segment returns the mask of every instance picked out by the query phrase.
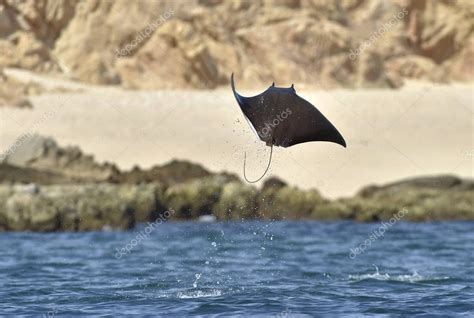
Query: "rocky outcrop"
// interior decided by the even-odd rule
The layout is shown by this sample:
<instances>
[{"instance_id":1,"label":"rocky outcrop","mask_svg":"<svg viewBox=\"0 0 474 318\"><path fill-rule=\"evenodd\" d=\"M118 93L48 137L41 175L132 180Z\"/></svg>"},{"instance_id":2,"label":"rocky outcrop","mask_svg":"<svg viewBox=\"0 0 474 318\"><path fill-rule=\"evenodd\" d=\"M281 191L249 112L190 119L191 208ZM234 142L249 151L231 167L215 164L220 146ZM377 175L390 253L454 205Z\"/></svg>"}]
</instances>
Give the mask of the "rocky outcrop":
<instances>
[{"instance_id":1,"label":"rocky outcrop","mask_svg":"<svg viewBox=\"0 0 474 318\"><path fill-rule=\"evenodd\" d=\"M461 1L450 3L448 1L442 4L431 1L423 0L409 0L407 3L408 15L407 24L410 31L409 44L421 55L431 59L437 64L441 64L462 50L467 48L465 44L466 40L470 38L473 30L472 14L474 13L474 6L468 1Z\"/></svg>"},{"instance_id":2,"label":"rocky outcrop","mask_svg":"<svg viewBox=\"0 0 474 318\"><path fill-rule=\"evenodd\" d=\"M159 208L156 203L156 194L160 189L156 186L150 185L138 187L134 186L102 184L37 186L31 183L30 185L0 185L0 230L9 231L56 231L60 230L71 231L82 231L99 230L108 228L117 229L131 229L137 221L147 221Z\"/></svg>"},{"instance_id":3,"label":"rocky outcrop","mask_svg":"<svg viewBox=\"0 0 474 318\"><path fill-rule=\"evenodd\" d=\"M176 212L176 217L183 219L187 219L196 218L203 215L212 214L214 207L219 200L225 184L227 180L225 177L219 176L213 176L200 179L194 180L174 185L168 188L165 193L165 201L167 205L173 208Z\"/></svg>"},{"instance_id":4,"label":"rocky outcrop","mask_svg":"<svg viewBox=\"0 0 474 318\"><path fill-rule=\"evenodd\" d=\"M407 77L435 81L472 81L473 31L472 17L474 9L470 1L393 0L323 1L206 1L196 0L172 2L139 0L130 2L125 0L109 1L88 0L82 1L52 0L26 1L2 0L0 4L0 66L18 67L41 72L60 72L69 77L95 84L120 84L128 88L145 89L180 88L212 88L227 84L229 75L232 71L236 73L242 86L267 85L276 79L283 84L295 82L313 87L399 87Z\"/></svg>"},{"instance_id":5,"label":"rocky outcrop","mask_svg":"<svg viewBox=\"0 0 474 318\"><path fill-rule=\"evenodd\" d=\"M77 146L62 147L52 138L30 133L25 133L16 140L10 147L0 154L0 182L32 182L45 185L54 184L70 184L100 182L127 184L160 183L167 187L175 184L179 184L196 179L201 179L213 175L212 173L201 165L181 160L174 160L162 165L156 165L148 169L142 169L137 166L128 171L120 171L114 164L97 162L92 155L83 153ZM236 175L228 173L219 173L226 180L240 180Z\"/></svg>"},{"instance_id":6,"label":"rocky outcrop","mask_svg":"<svg viewBox=\"0 0 474 318\"><path fill-rule=\"evenodd\" d=\"M60 173L39 170L31 168L20 167L8 164L3 162L4 163L0 163L0 183L15 184L13 183L24 184L33 183L42 185L61 184L70 184L80 181L66 176Z\"/></svg>"},{"instance_id":7,"label":"rocky outcrop","mask_svg":"<svg viewBox=\"0 0 474 318\"><path fill-rule=\"evenodd\" d=\"M474 180L463 180L453 176L445 176L413 179L384 186L373 186L362 189L356 196L335 200L329 200L323 197L315 190L302 190L288 185L261 190L234 180L227 179L221 175L215 175L166 187L157 183L135 185L98 183L94 184L75 184L42 186L34 184L0 184L0 231L77 231L98 230L110 228L125 229L133 227L136 222L153 221L166 210L173 209L173 219L195 219L204 215L213 215L219 220L237 220L257 218L264 219L305 219L328 220L345 219L366 222L388 220L394 215L403 210L403 221L456 220L474 220Z\"/></svg>"},{"instance_id":8,"label":"rocky outcrop","mask_svg":"<svg viewBox=\"0 0 474 318\"><path fill-rule=\"evenodd\" d=\"M57 72L61 71L61 63L57 60L52 51L56 41L64 29L75 15L75 9L77 2L64 0L29 0L25 1L3 0L0 3L0 50L2 53L0 56L0 66L5 66L22 68L42 72Z\"/></svg>"},{"instance_id":9,"label":"rocky outcrop","mask_svg":"<svg viewBox=\"0 0 474 318\"><path fill-rule=\"evenodd\" d=\"M358 192L358 196L365 198L369 198L381 193L395 193L402 189L420 189L443 190L453 190L457 191L461 190L474 191L474 180L465 180L455 176L449 175L441 175L443 176L431 177L423 177L413 178L396 182L381 186L369 186L365 187Z\"/></svg>"},{"instance_id":10,"label":"rocky outcrop","mask_svg":"<svg viewBox=\"0 0 474 318\"><path fill-rule=\"evenodd\" d=\"M33 107L26 96L42 92L42 88L38 85L26 83L21 83L12 79L8 77L3 73L3 70L0 66L0 107L12 107L29 108Z\"/></svg>"},{"instance_id":11,"label":"rocky outcrop","mask_svg":"<svg viewBox=\"0 0 474 318\"><path fill-rule=\"evenodd\" d=\"M284 186L282 187L273 187L262 190L258 197L259 213L262 218L272 219L295 218L307 218L311 215L313 208L320 204L324 203L323 199L316 190L306 191L302 191L297 188L289 186Z\"/></svg>"},{"instance_id":12,"label":"rocky outcrop","mask_svg":"<svg viewBox=\"0 0 474 318\"><path fill-rule=\"evenodd\" d=\"M0 230L13 231L29 230L34 231L51 231L66 230L75 231L98 230L105 228L127 229L133 227L136 222L152 221L161 213L171 208L176 212L172 217L178 219L194 219L203 215L213 214L219 220L236 220L253 218L270 219L313 219L324 220L349 219L367 222L388 220L401 210L405 211L403 219L407 221L450 220L474 220L474 193L472 181L461 181L460 185L447 188L442 188L422 185L424 179L416 179L413 184L402 184L395 186L365 189L356 196L332 201L324 198L315 190L306 191L287 186L274 190L261 191L239 182L224 180L222 176L215 176L174 185L167 188L155 183L138 185L94 184L61 185L39 186L34 184L24 185L13 184L0 186ZM431 179L444 181L444 177Z\"/></svg>"},{"instance_id":13,"label":"rocky outcrop","mask_svg":"<svg viewBox=\"0 0 474 318\"><path fill-rule=\"evenodd\" d=\"M51 138L35 135L27 135L22 136L3 154L4 162L10 165L29 168L58 174L75 180L94 181L106 181L115 177L119 172L116 166L108 163L98 164L94 159L92 155L86 155L77 147L72 146L63 148L58 146L58 144Z\"/></svg>"},{"instance_id":14,"label":"rocky outcrop","mask_svg":"<svg viewBox=\"0 0 474 318\"><path fill-rule=\"evenodd\" d=\"M214 215L217 220L266 219L311 219L324 220L347 219L367 222L387 220L403 209L403 219L407 221L446 220L474 220L474 181L451 176L422 177L410 179L379 186L375 185L365 187L352 197L330 200L324 197L316 190L303 190L288 184L276 177L269 178L259 189L244 183L236 176L228 173L213 173L199 165L184 161L175 161L146 170L135 168L130 171L119 171L114 165L96 163L91 156L84 155L77 147L61 147L52 139L39 136L32 136L15 144L9 151L4 162L0 164L0 231L56 231L61 230L82 231L109 228L126 229L134 226L136 222L154 221L163 212L170 209L174 211L172 218L181 220L194 219L207 215Z\"/></svg>"},{"instance_id":15,"label":"rocky outcrop","mask_svg":"<svg viewBox=\"0 0 474 318\"><path fill-rule=\"evenodd\" d=\"M356 219L362 221L373 221L389 219L392 215L404 207L408 212L404 218L411 221L442 220L461 220L465 219L469 220L474 219L474 180L464 180L457 177L449 176L425 177L421 177L397 182L382 186L371 186L363 188L357 195L351 198L341 199L338 203L342 205L344 209L352 211Z\"/></svg>"},{"instance_id":16,"label":"rocky outcrop","mask_svg":"<svg viewBox=\"0 0 474 318\"><path fill-rule=\"evenodd\" d=\"M209 171L200 165L191 163L187 161L173 160L172 161L161 166L154 166L149 169L142 169L138 167L134 167L129 171L125 171L112 178L111 181L119 183L128 183L137 184L142 183L157 182L168 185L179 183L194 179L202 178L212 175Z\"/></svg>"},{"instance_id":17,"label":"rocky outcrop","mask_svg":"<svg viewBox=\"0 0 474 318\"><path fill-rule=\"evenodd\" d=\"M256 218L260 215L258 214L259 206L257 200L258 194L258 190L254 187L244 184L239 181L231 181L223 186L222 190L220 193L219 199L213 208L213 212L217 219L222 220L235 220Z\"/></svg>"}]
</instances>

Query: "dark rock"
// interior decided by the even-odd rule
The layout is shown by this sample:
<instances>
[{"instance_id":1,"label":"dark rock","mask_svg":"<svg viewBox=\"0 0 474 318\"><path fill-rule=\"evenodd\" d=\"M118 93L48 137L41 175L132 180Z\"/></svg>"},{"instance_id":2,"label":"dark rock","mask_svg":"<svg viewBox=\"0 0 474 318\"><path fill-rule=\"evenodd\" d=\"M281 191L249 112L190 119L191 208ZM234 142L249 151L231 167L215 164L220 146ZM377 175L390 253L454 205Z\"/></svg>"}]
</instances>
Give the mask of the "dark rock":
<instances>
[{"instance_id":1,"label":"dark rock","mask_svg":"<svg viewBox=\"0 0 474 318\"><path fill-rule=\"evenodd\" d=\"M469 187L472 181L464 181L459 178L455 176L445 175L447 176L438 176L422 177L412 178L391 183L381 186L371 186L365 187L359 191L358 195L362 197L371 197L376 193L380 191L388 191L395 192L405 188L420 188L435 189L444 190L462 186Z\"/></svg>"},{"instance_id":2,"label":"dark rock","mask_svg":"<svg viewBox=\"0 0 474 318\"><path fill-rule=\"evenodd\" d=\"M287 186L287 183L281 179L277 177L271 177L267 179L266 179L262 186L262 191L265 191L272 188L274 189L278 189Z\"/></svg>"},{"instance_id":3,"label":"dark rock","mask_svg":"<svg viewBox=\"0 0 474 318\"><path fill-rule=\"evenodd\" d=\"M0 230L19 231L56 231L60 230L81 231L100 230L105 227L116 229L128 229L133 227L136 222L142 222L153 220L154 215L163 209L159 197L162 192L161 186L152 184L136 186L132 185L115 185L102 183L102 184L63 185L40 186L24 185L0 185Z\"/></svg>"},{"instance_id":4,"label":"dark rock","mask_svg":"<svg viewBox=\"0 0 474 318\"><path fill-rule=\"evenodd\" d=\"M304 191L295 187L284 186L279 188L275 187L271 188L268 187L260 193L258 200L260 217L267 219L281 219L288 218L292 219L305 218L309 218L313 213L318 205L325 204L326 200L315 190Z\"/></svg>"},{"instance_id":5,"label":"dark rock","mask_svg":"<svg viewBox=\"0 0 474 318\"><path fill-rule=\"evenodd\" d=\"M378 187L372 186L362 190L354 197L345 199L345 203L350 209L354 211L358 220L363 221L370 221L377 216L377 219L384 220L390 219L393 215L403 209L407 209L408 213L404 214L404 219L413 221L434 220L470 220L474 219L474 201L473 184L472 180L463 180L457 177L451 176L440 176L436 177L422 177L405 180Z\"/></svg>"},{"instance_id":6,"label":"dark rock","mask_svg":"<svg viewBox=\"0 0 474 318\"><path fill-rule=\"evenodd\" d=\"M193 180L171 186L165 191L165 200L166 206L176 211L176 218L189 219L212 213L214 206L219 200L224 186L227 181L225 177L219 176L212 176L197 180Z\"/></svg>"},{"instance_id":7,"label":"dark rock","mask_svg":"<svg viewBox=\"0 0 474 318\"><path fill-rule=\"evenodd\" d=\"M5 163L0 163L0 183L36 183L45 185L54 184L62 184L73 183L75 179L63 175L59 173L53 172L43 171L31 168L19 167L15 166Z\"/></svg>"},{"instance_id":8,"label":"dark rock","mask_svg":"<svg viewBox=\"0 0 474 318\"><path fill-rule=\"evenodd\" d=\"M256 202L258 192L255 188L237 181L231 181L233 182L226 183L223 188L219 200L213 210L216 217L221 220L231 220L255 218L258 217L258 208Z\"/></svg>"},{"instance_id":9,"label":"dark rock","mask_svg":"<svg viewBox=\"0 0 474 318\"><path fill-rule=\"evenodd\" d=\"M137 184L139 183L158 182L170 185L179 183L194 179L206 177L211 175L211 173L200 165L186 161L174 160L162 166L155 166L149 169L143 170L138 167L134 167L131 171L124 172L112 179L112 181L120 183L132 183Z\"/></svg>"}]
</instances>

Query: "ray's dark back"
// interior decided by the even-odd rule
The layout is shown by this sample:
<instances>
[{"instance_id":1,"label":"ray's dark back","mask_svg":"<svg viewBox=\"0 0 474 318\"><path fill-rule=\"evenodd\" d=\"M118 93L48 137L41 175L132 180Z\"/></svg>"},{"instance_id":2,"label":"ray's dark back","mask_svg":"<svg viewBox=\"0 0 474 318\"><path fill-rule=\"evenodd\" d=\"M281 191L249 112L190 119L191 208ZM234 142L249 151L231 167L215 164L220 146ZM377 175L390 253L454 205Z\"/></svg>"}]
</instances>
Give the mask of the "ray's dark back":
<instances>
[{"instance_id":1,"label":"ray's dark back","mask_svg":"<svg viewBox=\"0 0 474 318\"><path fill-rule=\"evenodd\" d=\"M271 86L265 91L257 96L247 97L238 96L237 100L244 114L254 127L260 139L270 145L288 147L300 143L312 141L325 141L334 142L346 146L345 142L342 136L323 114L307 101L297 95L293 87L287 88L283 88Z\"/></svg>"}]
</instances>

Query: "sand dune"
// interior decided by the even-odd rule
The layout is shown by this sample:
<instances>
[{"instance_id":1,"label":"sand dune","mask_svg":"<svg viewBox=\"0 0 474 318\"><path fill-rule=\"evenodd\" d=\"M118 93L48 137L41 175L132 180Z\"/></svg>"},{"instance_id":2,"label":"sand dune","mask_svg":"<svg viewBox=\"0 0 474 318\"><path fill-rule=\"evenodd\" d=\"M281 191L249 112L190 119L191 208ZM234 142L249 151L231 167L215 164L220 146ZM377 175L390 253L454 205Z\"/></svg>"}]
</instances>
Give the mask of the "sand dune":
<instances>
[{"instance_id":1,"label":"sand dune","mask_svg":"<svg viewBox=\"0 0 474 318\"><path fill-rule=\"evenodd\" d=\"M335 125L344 136L348 145L347 149L332 143L308 143L275 150L270 174L280 176L291 183L305 188L316 187L325 195L332 197L351 194L364 184L390 181L415 175L450 173L466 177L473 176L473 86L465 84L446 86L418 83L413 83L400 90L340 90L296 91L303 97L315 104ZM255 136L244 119L229 89L210 91L129 91L113 88L81 85L82 92L46 94L31 98L34 110L1 108L0 151L4 151L24 132L35 130L39 133L52 136L62 145L79 145L85 152L94 154L98 160L116 162L122 169L137 165L146 167L175 158L187 159L200 163L213 170L227 170L241 174L245 150L248 156L248 176L259 176L265 167L269 150ZM59 84L65 87L74 84L47 79L49 87ZM259 87L257 91L241 93L247 96L266 88ZM277 83L279 87L289 83ZM35 81L43 80L36 76Z\"/></svg>"}]
</instances>

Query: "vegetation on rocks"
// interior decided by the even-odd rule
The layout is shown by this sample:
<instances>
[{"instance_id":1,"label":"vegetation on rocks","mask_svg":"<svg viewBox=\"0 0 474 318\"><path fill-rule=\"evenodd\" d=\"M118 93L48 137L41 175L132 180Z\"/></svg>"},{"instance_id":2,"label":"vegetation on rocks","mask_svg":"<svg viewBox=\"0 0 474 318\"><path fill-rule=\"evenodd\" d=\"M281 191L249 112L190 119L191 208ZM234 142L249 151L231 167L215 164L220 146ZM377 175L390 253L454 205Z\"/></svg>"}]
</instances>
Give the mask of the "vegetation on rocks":
<instances>
[{"instance_id":1,"label":"vegetation on rocks","mask_svg":"<svg viewBox=\"0 0 474 318\"><path fill-rule=\"evenodd\" d=\"M315 190L303 190L290 186L283 186L261 190L234 180L229 180L221 175L215 175L193 180L166 187L159 183L127 184L94 183L61 185L11 184L0 185L0 230L15 231L23 230L40 231L51 231L64 230L77 231L98 230L110 228L125 229L131 228L138 222L154 221L159 214L169 209L174 209L173 219L195 219L200 216L212 214L219 220L236 220L253 218L270 219L316 219L320 220L349 219L366 222L387 220L404 208L408 211L403 219L407 221L449 220L474 220L474 201L472 181L463 181L454 177L448 177L459 182L462 186L440 189L417 186L419 179L414 179L395 190L391 187L380 189L368 196L364 191L353 197L331 200L324 198ZM435 182L446 177L431 178Z\"/></svg>"},{"instance_id":2,"label":"vegetation on rocks","mask_svg":"<svg viewBox=\"0 0 474 318\"><path fill-rule=\"evenodd\" d=\"M252 186L246 185L238 181L231 181L231 182L224 184L220 197L213 209L213 212L217 219L222 220L236 220L244 218L246 219L258 217L258 213L259 207L257 203L258 190Z\"/></svg>"},{"instance_id":3,"label":"vegetation on rocks","mask_svg":"<svg viewBox=\"0 0 474 318\"><path fill-rule=\"evenodd\" d=\"M0 165L0 231L85 231L107 229L129 229L141 222L155 221L159 215L170 209L174 211L170 219L181 220L195 219L205 215L214 215L218 220L265 219L311 219L324 220L347 219L365 222L387 220L400 211L404 209L403 220L410 221L445 220L474 220L474 181L451 176L424 177L401 181L381 186L369 186L362 189L354 196L332 200L324 197L315 189L303 190L290 185L276 177L270 178L259 188L243 183L237 176L226 173L212 173L199 165L183 161L176 161L146 170L135 168L130 171L121 171L112 164L98 164L89 156L84 154L76 147L60 147L50 138L37 136L27 142L27 148L20 142L15 149L15 155L7 155Z\"/></svg>"}]
</instances>

